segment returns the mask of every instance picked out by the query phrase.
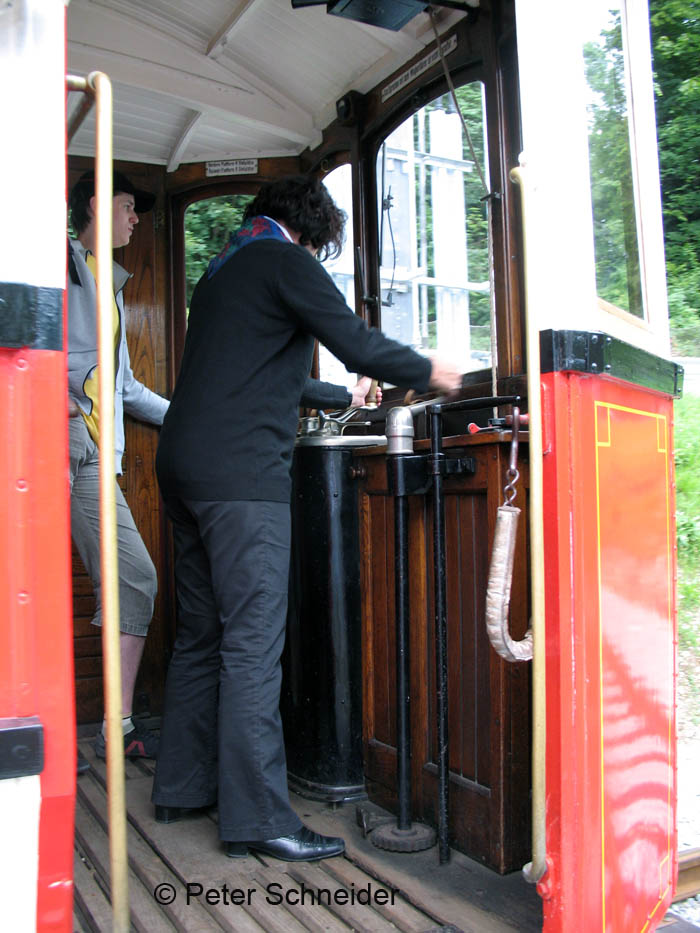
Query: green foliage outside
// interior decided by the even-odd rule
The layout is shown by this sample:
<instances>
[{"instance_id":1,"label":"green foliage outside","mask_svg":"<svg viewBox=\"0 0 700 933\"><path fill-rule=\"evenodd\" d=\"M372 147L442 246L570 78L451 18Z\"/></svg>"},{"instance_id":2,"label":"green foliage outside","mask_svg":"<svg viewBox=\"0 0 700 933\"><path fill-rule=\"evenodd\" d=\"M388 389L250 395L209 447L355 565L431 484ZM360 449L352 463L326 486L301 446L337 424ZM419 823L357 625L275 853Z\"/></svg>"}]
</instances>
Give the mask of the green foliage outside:
<instances>
[{"instance_id":1,"label":"green foliage outside","mask_svg":"<svg viewBox=\"0 0 700 933\"><path fill-rule=\"evenodd\" d=\"M672 345L675 354L700 356L700 74L698 70L700 59L700 0L650 0L651 28L654 60L655 100L658 132Z\"/></svg>"},{"instance_id":2,"label":"green foliage outside","mask_svg":"<svg viewBox=\"0 0 700 933\"><path fill-rule=\"evenodd\" d=\"M700 356L700 158L700 76L696 65L700 59L700 0L650 0L655 96L661 174L667 274L673 355ZM642 312L637 249L620 18L618 12L597 43L588 43L584 49L587 81L593 93L590 109L590 155L598 292L603 298L638 315Z\"/></svg>"},{"instance_id":3,"label":"green foliage outside","mask_svg":"<svg viewBox=\"0 0 700 933\"><path fill-rule=\"evenodd\" d=\"M676 522L678 553L678 615L680 686L684 693L683 709L694 726L700 726L700 632L698 625L700 609L700 472L697 467L700 462L700 396L687 396L675 402L674 438L676 473Z\"/></svg>"},{"instance_id":4,"label":"green foliage outside","mask_svg":"<svg viewBox=\"0 0 700 933\"><path fill-rule=\"evenodd\" d=\"M185 214L186 303L188 310L194 288L205 270L209 262L225 245L231 233L240 227L245 208L252 199L253 195L227 195L197 202L189 206Z\"/></svg>"},{"instance_id":5,"label":"green foliage outside","mask_svg":"<svg viewBox=\"0 0 700 933\"><path fill-rule=\"evenodd\" d=\"M700 562L700 472L697 467L700 462L700 396L687 396L675 402L675 452L677 508L677 536L679 552L679 567L686 571L694 571ZM700 635L695 631L685 633L685 638L696 647L700 647ZM688 608L696 610L700 607L700 594L696 594Z\"/></svg>"},{"instance_id":6,"label":"green foliage outside","mask_svg":"<svg viewBox=\"0 0 700 933\"><path fill-rule=\"evenodd\" d=\"M700 0L650 0L651 28L654 63L655 101L659 150L672 350L678 356L700 356L700 77L698 71L700 56ZM687 396L675 403L675 449L677 496L679 671L679 712L697 731L700 721L700 564L700 397Z\"/></svg>"},{"instance_id":7,"label":"green foliage outside","mask_svg":"<svg viewBox=\"0 0 700 933\"><path fill-rule=\"evenodd\" d=\"M597 292L603 299L640 317L643 313L628 114L627 94L625 89L624 58L620 17L618 12L608 29L601 33L601 41L585 43L584 50L587 82L591 93L589 108L589 149L594 228Z\"/></svg>"}]
</instances>

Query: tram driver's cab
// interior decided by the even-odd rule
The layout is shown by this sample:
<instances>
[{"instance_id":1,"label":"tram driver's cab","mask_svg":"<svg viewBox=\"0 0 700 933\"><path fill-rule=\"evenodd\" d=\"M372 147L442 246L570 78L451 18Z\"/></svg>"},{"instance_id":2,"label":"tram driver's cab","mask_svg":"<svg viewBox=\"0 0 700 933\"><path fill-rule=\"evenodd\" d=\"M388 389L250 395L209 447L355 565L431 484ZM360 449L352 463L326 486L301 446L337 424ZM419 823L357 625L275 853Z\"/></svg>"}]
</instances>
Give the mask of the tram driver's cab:
<instances>
[{"instance_id":1,"label":"tram driver's cab","mask_svg":"<svg viewBox=\"0 0 700 933\"><path fill-rule=\"evenodd\" d=\"M299 501L334 505L315 516L299 507L287 662L288 757L295 790L333 802L363 798L395 815L405 803L396 764L409 740L411 818L445 833L451 848L503 874L526 869L543 899L543 930L652 930L672 897L676 877L674 704L675 632L672 401L682 388L682 372L670 362L647 9L643 0L580 4L564 12L554 0L496 0L411 9L391 30L354 18L354 5L212 2L191 22L184 2L143 7L133 0L24 0L0 12L12 105L4 107L10 202L15 232L1 258L0 297L13 311L0 325L0 387L7 455L0 462L7 503L0 564L5 570L0 725L34 718L43 732L43 755L31 773L0 772L0 813L32 832L11 873L34 891L38 926L70 902L71 842L66 832L74 802L74 763L55 751L103 715L102 646L90 621L95 604L85 570L69 548L65 471L46 466L65 462L64 363L65 191L95 161L95 115L82 113L82 93L66 91L64 51L72 74L108 74L114 97L114 163L157 199L118 260L136 273L126 287L126 326L134 372L159 394L170 394L182 356L192 284L260 183L295 171L318 173L349 218L344 252L327 268L352 309L387 334L422 351L445 351L463 365L462 409L445 407L440 414L444 556L440 571L433 529L438 506L424 472L399 489L387 437L391 409L408 409L416 464L434 456L431 399L408 398L403 387L383 386L384 404L315 444L312 429L297 449ZM137 713L157 721L175 628L171 543L153 471L157 431L128 421L123 490L158 571L160 588L137 688ZM499 510L514 469L520 518L514 536L506 631L516 644L532 632L533 661L505 661L490 644L486 622L487 591ZM396 647L397 512L404 513L407 562L410 718L399 727ZM301 672L310 616L341 626L325 653L342 661L326 678ZM37 241L36 220L18 198L29 175L46 208L41 224L47 262L28 261L27 245ZM355 381L331 354L319 346L312 374L331 382ZM333 761L323 775L306 771L311 746ZM316 709L296 689L314 677ZM513 405L525 415L514 454ZM442 643L439 601L443 583L445 629ZM10 83L12 67L28 79Z\"/></svg>"}]
</instances>

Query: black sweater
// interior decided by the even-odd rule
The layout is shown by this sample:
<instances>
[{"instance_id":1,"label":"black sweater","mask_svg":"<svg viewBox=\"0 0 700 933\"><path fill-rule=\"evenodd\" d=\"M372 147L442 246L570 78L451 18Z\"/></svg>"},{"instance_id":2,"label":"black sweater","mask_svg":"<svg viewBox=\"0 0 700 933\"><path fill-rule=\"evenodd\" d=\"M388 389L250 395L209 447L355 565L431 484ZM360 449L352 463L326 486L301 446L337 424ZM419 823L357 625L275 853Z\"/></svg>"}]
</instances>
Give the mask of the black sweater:
<instances>
[{"instance_id":1,"label":"black sweater","mask_svg":"<svg viewBox=\"0 0 700 933\"><path fill-rule=\"evenodd\" d=\"M203 275L193 294L182 366L161 432L156 461L158 478L163 494L208 501L233 499L289 501L291 487L290 468L301 400L308 406L349 405L350 397L345 389L329 390L328 384L307 382L316 337L347 366L348 370L422 391L428 387L431 361L369 327L350 310L327 272L304 247L268 238L243 247L210 279Z\"/></svg>"}]
</instances>

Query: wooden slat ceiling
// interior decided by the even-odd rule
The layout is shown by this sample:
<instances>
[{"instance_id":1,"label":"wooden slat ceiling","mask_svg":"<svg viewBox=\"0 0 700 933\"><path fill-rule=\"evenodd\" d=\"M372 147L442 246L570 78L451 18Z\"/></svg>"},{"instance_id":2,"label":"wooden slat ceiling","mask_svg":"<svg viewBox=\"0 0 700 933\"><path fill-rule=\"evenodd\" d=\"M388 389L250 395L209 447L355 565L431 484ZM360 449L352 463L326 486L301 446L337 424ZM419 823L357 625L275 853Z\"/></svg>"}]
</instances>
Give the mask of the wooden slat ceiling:
<instances>
[{"instance_id":1,"label":"wooden slat ceiling","mask_svg":"<svg viewBox=\"0 0 700 933\"><path fill-rule=\"evenodd\" d=\"M166 165L171 172L184 163L209 160L294 155L321 142L321 130L335 118L335 101L351 88L365 93L434 40L428 14L418 14L399 33L327 15L325 5L293 10L290 0L148 0L69 0L67 66L69 73L83 75L99 70L111 77L114 96L114 158ZM91 114L73 138L69 154L91 155L94 151L94 119ZM438 15L442 32L464 14L443 9ZM68 114L78 105L78 94L69 94Z\"/></svg>"}]
</instances>

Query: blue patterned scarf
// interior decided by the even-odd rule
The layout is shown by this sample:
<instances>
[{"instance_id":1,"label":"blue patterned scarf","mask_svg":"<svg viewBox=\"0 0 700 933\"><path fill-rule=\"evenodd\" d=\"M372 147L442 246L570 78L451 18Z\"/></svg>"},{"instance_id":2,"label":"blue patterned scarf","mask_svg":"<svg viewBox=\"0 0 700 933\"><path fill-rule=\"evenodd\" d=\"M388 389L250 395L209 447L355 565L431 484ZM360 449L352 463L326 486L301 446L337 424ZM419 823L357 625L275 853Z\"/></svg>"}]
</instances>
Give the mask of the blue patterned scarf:
<instances>
[{"instance_id":1,"label":"blue patterned scarf","mask_svg":"<svg viewBox=\"0 0 700 933\"><path fill-rule=\"evenodd\" d=\"M252 242L264 239L275 239L289 242L288 238L276 222L265 216L258 216L249 219L245 224L231 234L227 243L219 254L210 261L207 270L207 278L211 279L227 260L231 258L238 250Z\"/></svg>"}]
</instances>

